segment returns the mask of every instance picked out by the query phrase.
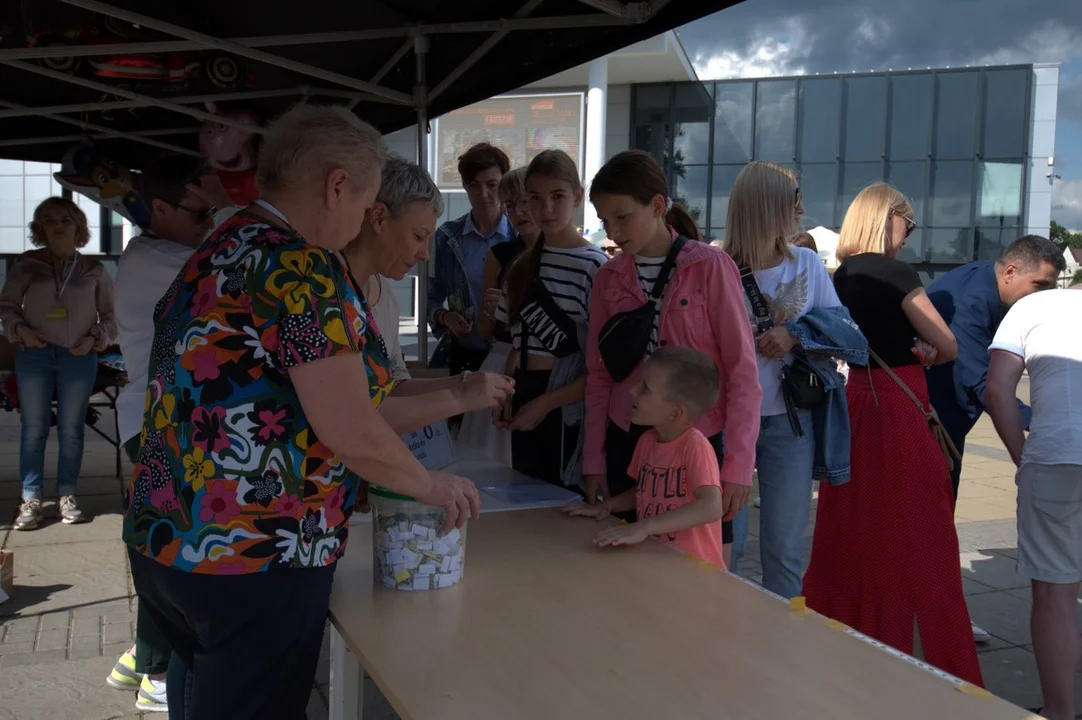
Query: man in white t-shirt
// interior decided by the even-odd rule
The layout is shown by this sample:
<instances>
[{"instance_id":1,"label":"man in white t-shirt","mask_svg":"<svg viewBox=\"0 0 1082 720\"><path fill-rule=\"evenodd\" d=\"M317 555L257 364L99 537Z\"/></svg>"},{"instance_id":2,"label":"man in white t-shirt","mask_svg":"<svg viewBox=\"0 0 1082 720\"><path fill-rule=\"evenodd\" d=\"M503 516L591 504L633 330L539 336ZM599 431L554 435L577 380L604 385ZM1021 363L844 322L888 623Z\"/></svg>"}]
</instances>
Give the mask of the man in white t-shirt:
<instances>
[{"instance_id":1,"label":"man in white t-shirt","mask_svg":"<svg viewBox=\"0 0 1082 720\"><path fill-rule=\"evenodd\" d=\"M993 339L986 388L986 409L1018 470L1017 477L1018 572L1032 580L1031 630L1044 702L1044 718L1075 718L1074 685L1082 648L1076 606L1082 571L1082 331L1082 284L1069 289L1051 290L1030 295L1017 302L1004 318ZM1029 372L1032 413L1029 436L1025 436L1015 391L1024 369Z\"/></svg>"},{"instance_id":2,"label":"man in white t-shirt","mask_svg":"<svg viewBox=\"0 0 1082 720\"><path fill-rule=\"evenodd\" d=\"M130 460L134 462L138 454L144 415L150 356L154 335L154 309L194 251L212 230L237 211L228 195L206 161L200 158L177 154L165 156L146 167L141 177L141 193L153 220L141 235L129 241L119 260L115 281L114 307L120 347L129 381L116 400L119 437ZM149 617L140 611L137 618L136 643L117 662L106 681L113 687L126 690L138 689L136 707L141 711L167 712L165 675L172 649Z\"/></svg>"}]
</instances>

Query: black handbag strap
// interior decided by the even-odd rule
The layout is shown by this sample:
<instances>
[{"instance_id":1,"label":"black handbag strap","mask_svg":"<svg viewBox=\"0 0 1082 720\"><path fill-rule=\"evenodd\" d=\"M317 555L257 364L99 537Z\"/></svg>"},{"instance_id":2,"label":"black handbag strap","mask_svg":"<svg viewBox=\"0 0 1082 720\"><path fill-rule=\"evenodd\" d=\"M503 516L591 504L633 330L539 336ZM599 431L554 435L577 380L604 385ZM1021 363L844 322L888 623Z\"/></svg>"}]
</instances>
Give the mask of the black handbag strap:
<instances>
[{"instance_id":1,"label":"black handbag strap","mask_svg":"<svg viewBox=\"0 0 1082 720\"><path fill-rule=\"evenodd\" d=\"M769 331L774 327L767 303L760 290L750 267L745 262L739 262L738 267L743 288L750 302L758 331L762 333Z\"/></svg>"},{"instance_id":2,"label":"black handbag strap","mask_svg":"<svg viewBox=\"0 0 1082 720\"><path fill-rule=\"evenodd\" d=\"M675 267L677 256L688 240L685 236L678 236L674 241L654 283L651 293L648 299L655 304L660 301L666 285Z\"/></svg>"}]
</instances>

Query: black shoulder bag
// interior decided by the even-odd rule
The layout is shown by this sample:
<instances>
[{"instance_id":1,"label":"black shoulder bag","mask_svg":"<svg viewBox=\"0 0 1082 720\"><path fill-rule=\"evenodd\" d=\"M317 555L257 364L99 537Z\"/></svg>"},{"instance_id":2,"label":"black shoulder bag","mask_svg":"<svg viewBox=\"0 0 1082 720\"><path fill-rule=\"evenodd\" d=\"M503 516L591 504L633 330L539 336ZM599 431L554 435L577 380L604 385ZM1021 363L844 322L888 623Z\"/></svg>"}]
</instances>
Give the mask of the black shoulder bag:
<instances>
[{"instance_id":1,"label":"black shoulder bag","mask_svg":"<svg viewBox=\"0 0 1082 720\"><path fill-rule=\"evenodd\" d=\"M796 410L801 409L815 409L825 400L826 391L821 379L808 362L805 354L801 348L793 348L793 361L790 365L782 361L782 390L791 427L797 438L804 435ZM759 334L765 333L774 327L766 301L762 295L751 269L745 262L738 265L743 289L749 300Z\"/></svg>"},{"instance_id":2,"label":"black shoulder bag","mask_svg":"<svg viewBox=\"0 0 1082 720\"><path fill-rule=\"evenodd\" d=\"M523 305L519 315L521 336L520 359L520 367L525 369L528 350L528 340L530 335L534 336L549 354L556 358L561 358L581 350L576 324L556 302L544 285L542 279L539 277L532 280L526 291Z\"/></svg>"},{"instance_id":3,"label":"black shoulder bag","mask_svg":"<svg viewBox=\"0 0 1082 720\"><path fill-rule=\"evenodd\" d=\"M599 332L598 345L603 362L614 381L619 382L627 378L644 357L649 343L657 305L661 300L666 285L675 266L677 256L688 239L680 235L675 240L654 284L651 294L643 305L636 309L615 314L606 322Z\"/></svg>"}]
</instances>

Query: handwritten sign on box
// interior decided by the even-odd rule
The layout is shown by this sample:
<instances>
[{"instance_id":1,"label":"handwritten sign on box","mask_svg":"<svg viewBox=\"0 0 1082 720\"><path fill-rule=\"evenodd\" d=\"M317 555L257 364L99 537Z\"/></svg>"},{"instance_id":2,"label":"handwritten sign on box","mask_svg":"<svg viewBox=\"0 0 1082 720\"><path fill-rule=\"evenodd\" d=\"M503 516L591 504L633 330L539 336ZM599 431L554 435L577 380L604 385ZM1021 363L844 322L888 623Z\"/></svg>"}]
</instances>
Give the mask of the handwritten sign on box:
<instances>
[{"instance_id":1,"label":"handwritten sign on box","mask_svg":"<svg viewBox=\"0 0 1082 720\"><path fill-rule=\"evenodd\" d=\"M412 431L401 436L407 446L424 467L430 470L439 470L449 465L455 461L455 453L445 420L440 422L428 425L416 431Z\"/></svg>"}]
</instances>

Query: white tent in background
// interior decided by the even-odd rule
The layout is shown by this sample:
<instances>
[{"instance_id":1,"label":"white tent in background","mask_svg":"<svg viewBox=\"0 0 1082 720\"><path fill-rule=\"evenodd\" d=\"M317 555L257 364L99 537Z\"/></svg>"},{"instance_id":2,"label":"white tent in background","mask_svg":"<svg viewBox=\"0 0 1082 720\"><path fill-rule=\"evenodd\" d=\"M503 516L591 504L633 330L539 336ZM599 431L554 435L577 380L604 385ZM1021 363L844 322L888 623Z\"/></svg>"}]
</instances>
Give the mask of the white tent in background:
<instances>
[{"instance_id":1,"label":"white tent in background","mask_svg":"<svg viewBox=\"0 0 1082 720\"><path fill-rule=\"evenodd\" d=\"M819 255L828 269L834 270L838 265L835 253L838 243L839 235L833 231L822 226L819 226L807 231L815 240Z\"/></svg>"}]
</instances>

